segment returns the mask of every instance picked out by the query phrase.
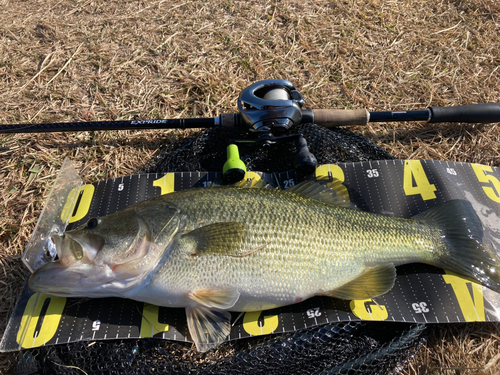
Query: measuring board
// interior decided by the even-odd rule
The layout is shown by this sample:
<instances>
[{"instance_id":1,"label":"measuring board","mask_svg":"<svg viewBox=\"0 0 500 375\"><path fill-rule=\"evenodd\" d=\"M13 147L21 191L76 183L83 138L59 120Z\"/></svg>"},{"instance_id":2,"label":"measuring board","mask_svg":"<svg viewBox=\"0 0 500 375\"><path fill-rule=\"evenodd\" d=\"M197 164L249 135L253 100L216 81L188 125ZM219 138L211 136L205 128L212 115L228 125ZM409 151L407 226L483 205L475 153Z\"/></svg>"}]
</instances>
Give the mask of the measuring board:
<instances>
[{"instance_id":1,"label":"measuring board","mask_svg":"<svg viewBox=\"0 0 500 375\"><path fill-rule=\"evenodd\" d=\"M468 279L431 266L420 264L411 264L398 267L395 285L388 293L373 299L348 301L325 297L315 297L294 305L260 312L232 313L232 328L228 340L274 333L281 333L333 322L368 320L416 323L444 323L482 321L500 321L500 295ZM483 241L500 254L500 169L483 165L437 161L403 160L391 160L323 165L316 169L316 178L336 178L342 182L351 201L361 210L392 216L408 218L450 200L465 199L471 203L483 224L484 230ZM86 340L97 340L148 337L185 341L190 341L184 309L162 307L120 298L90 299L55 297L33 292L26 286L17 304L1 343L0 350L7 351ZM143 174L111 179L82 186L67 230L75 228L85 223L89 218L108 215L142 201L178 190L210 186L222 178L221 173L186 172L162 174ZM285 189L301 181L294 171L272 174L250 172L247 176L254 182L260 179L271 185Z\"/></svg>"}]
</instances>

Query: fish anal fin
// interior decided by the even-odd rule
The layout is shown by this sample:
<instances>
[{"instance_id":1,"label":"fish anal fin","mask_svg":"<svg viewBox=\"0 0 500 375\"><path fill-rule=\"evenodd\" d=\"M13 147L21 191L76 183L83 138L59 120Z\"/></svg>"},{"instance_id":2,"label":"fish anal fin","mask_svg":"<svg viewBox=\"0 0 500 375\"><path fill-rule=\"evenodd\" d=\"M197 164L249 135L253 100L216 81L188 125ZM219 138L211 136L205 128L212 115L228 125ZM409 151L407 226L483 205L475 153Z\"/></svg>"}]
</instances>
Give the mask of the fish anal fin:
<instances>
[{"instance_id":1,"label":"fish anal fin","mask_svg":"<svg viewBox=\"0 0 500 375\"><path fill-rule=\"evenodd\" d=\"M225 310L233 307L239 298L240 294L237 289L225 289L219 290L203 289L199 289L191 293L190 293L188 297L195 302L199 304L208 308L213 308Z\"/></svg>"},{"instance_id":2,"label":"fish anal fin","mask_svg":"<svg viewBox=\"0 0 500 375\"><path fill-rule=\"evenodd\" d=\"M355 279L336 289L318 294L346 300L358 300L367 299L382 295L388 292L394 286L396 275L396 270L394 264L384 265L384 266L369 268L361 275Z\"/></svg>"},{"instance_id":3,"label":"fish anal fin","mask_svg":"<svg viewBox=\"0 0 500 375\"><path fill-rule=\"evenodd\" d=\"M231 330L231 314L227 311L212 309L200 305L186 307L186 313L188 328L192 339L195 344L198 351L205 352L220 345L221 343L225 341Z\"/></svg>"},{"instance_id":4,"label":"fish anal fin","mask_svg":"<svg viewBox=\"0 0 500 375\"><path fill-rule=\"evenodd\" d=\"M193 230L183 235L185 239L192 241L193 245L191 248L193 256L208 255L243 256L248 252L243 246L247 233L247 228L245 224L237 222L222 222L205 225Z\"/></svg>"}]
</instances>

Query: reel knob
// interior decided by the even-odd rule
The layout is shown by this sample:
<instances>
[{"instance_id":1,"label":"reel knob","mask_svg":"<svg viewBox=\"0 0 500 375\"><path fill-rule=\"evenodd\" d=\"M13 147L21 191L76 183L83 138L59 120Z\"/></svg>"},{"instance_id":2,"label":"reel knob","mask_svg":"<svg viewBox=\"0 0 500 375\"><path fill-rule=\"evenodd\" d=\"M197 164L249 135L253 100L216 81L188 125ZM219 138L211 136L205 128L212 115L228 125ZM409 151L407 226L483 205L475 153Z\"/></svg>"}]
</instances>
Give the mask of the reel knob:
<instances>
[{"instance_id":1,"label":"reel knob","mask_svg":"<svg viewBox=\"0 0 500 375\"><path fill-rule=\"evenodd\" d=\"M232 184L242 180L245 176L246 172L246 166L244 162L240 159L238 146L234 144L230 144L227 148L227 160L224 165L223 168L224 182L227 184Z\"/></svg>"}]
</instances>

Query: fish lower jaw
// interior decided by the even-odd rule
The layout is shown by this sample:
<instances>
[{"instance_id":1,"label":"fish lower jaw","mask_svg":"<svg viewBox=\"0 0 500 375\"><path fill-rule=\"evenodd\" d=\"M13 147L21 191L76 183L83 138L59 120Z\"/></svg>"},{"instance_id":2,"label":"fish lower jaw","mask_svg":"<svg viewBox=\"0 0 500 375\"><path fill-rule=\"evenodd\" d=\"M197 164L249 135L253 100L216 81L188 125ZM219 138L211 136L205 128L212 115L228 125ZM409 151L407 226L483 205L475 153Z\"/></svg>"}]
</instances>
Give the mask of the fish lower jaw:
<instances>
[{"instance_id":1,"label":"fish lower jaw","mask_svg":"<svg viewBox=\"0 0 500 375\"><path fill-rule=\"evenodd\" d=\"M149 272L144 272L140 274L127 277L117 278L109 267L102 266L94 272L94 277L77 271L71 272L64 274L54 275L44 272L36 272L31 276L29 284L31 290L38 292L61 297L92 298L121 297L123 294L141 284Z\"/></svg>"},{"instance_id":2,"label":"fish lower jaw","mask_svg":"<svg viewBox=\"0 0 500 375\"><path fill-rule=\"evenodd\" d=\"M130 280L128 284L121 281L116 281L102 284L94 287L85 286L66 291L42 290L33 289L36 291L51 295L63 297L88 298L106 298L117 297L128 298L125 294L136 286L134 280Z\"/></svg>"}]
</instances>

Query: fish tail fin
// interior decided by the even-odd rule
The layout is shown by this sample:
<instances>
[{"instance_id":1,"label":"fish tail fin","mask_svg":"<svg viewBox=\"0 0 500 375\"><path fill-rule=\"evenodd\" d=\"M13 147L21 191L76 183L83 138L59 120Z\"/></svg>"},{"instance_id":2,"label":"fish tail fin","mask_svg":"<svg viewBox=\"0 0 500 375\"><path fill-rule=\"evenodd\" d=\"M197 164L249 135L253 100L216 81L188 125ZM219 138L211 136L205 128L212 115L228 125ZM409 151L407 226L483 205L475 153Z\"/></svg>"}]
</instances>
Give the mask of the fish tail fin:
<instances>
[{"instance_id":1,"label":"fish tail fin","mask_svg":"<svg viewBox=\"0 0 500 375\"><path fill-rule=\"evenodd\" d=\"M439 257L435 265L445 269L471 278L500 293L500 259L489 246L482 242L483 234L483 227L481 222L470 202L463 200L453 200L415 216L414 219L438 227L441 231L442 238L447 248Z\"/></svg>"}]
</instances>

